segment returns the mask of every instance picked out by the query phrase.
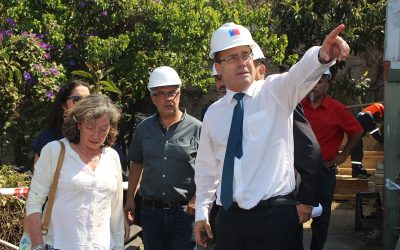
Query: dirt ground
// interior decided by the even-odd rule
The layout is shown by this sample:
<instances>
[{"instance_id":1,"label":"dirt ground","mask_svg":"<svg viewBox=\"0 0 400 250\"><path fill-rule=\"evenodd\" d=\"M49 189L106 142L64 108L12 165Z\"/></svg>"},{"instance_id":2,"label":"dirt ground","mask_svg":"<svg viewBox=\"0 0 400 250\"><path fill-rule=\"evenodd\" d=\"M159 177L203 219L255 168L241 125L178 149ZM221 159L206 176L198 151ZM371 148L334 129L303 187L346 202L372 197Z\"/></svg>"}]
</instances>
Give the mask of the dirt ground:
<instances>
[{"instance_id":1,"label":"dirt ground","mask_svg":"<svg viewBox=\"0 0 400 250\"><path fill-rule=\"evenodd\" d=\"M355 214L354 203L348 201L344 202L334 202L332 205L332 212L330 225L328 234L328 238L324 250L379 250L383 249L383 237L381 228L381 224L372 206L364 206L363 212L366 217L362 222L361 230L357 231L354 230L355 218ZM304 249L308 250L311 238L311 221L304 225Z\"/></svg>"},{"instance_id":2,"label":"dirt ground","mask_svg":"<svg viewBox=\"0 0 400 250\"><path fill-rule=\"evenodd\" d=\"M332 211L331 220L327 242L323 250L381 250L383 243L381 224L379 221L378 216L375 215L375 211L371 205L364 206L363 212L366 217L362 222L361 230L357 231L354 230L355 216L354 202L345 201L343 202L334 202L332 205ZM304 249L308 250L309 248L311 236L311 221L310 221L304 225ZM128 249L143 249L142 241L138 238Z\"/></svg>"}]
</instances>

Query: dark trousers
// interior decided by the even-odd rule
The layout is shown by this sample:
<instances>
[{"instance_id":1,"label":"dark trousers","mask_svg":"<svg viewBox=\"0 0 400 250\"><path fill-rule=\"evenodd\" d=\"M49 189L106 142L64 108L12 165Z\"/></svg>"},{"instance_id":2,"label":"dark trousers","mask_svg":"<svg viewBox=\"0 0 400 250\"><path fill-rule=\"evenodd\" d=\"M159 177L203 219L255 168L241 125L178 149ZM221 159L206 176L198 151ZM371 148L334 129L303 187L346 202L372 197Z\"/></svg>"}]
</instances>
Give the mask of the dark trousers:
<instances>
[{"instance_id":1,"label":"dark trousers","mask_svg":"<svg viewBox=\"0 0 400 250\"><path fill-rule=\"evenodd\" d=\"M296 206L292 205L276 205L278 206L258 207L248 210L232 207L227 210L220 206L216 220L216 232L218 236L216 240L216 250L294 250L303 249L302 240L300 236L302 231L302 225L298 223L298 219Z\"/></svg>"},{"instance_id":2,"label":"dark trousers","mask_svg":"<svg viewBox=\"0 0 400 250\"><path fill-rule=\"evenodd\" d=\"M188 215L185 211L185 206L171 208L169 209L165 209L147 205L142 202L141 209L141 219L143 231L143 237L145 250L192 250L196 248L192 232L193 232L194 216L192 215Z\"/></svg>"},{"instance_id":3,"label":"dark trousers","mask_svg":"<svg viewBox=\"0 0 400 250\"><path fill-rule=\"evenodd\" d=\"M335 170L330 170L324 169L320 171L319 196L319 201L323 209L321 216L314 218L311 225L312 229L312 238L310 248L310 250L322 250L327 239L329 225L331 213L331 206L334 194L334 191L336 183L336 179Z\"/></svg>"}]
</instances>

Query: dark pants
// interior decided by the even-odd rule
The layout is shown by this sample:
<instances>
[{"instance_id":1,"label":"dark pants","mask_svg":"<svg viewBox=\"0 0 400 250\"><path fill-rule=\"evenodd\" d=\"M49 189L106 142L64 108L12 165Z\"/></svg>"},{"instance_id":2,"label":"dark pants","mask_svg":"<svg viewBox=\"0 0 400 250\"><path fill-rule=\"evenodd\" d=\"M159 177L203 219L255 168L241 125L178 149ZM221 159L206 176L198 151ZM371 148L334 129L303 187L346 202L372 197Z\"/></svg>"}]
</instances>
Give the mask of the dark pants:
<instances>
[{"instance_id":1,"label":"dark pants","mask_svg":"<svg viewBox=\"0 0 400 250\"><path fill-rule=\"evenodd\" d=\"M336 179L335 170L330 170L324 169L320 171L319 196L319 201L323 209L321 216L314 218L311 225L312 229L312 238L310 248L312 250L322 250L327 239L329 225L331 213L331 206L334 194L334 191L336 183Z\"/></svg>"},{"instance_id":2,"label":"dark pants","mask_svg":"<svg viewBox=\"0 0 400 250\"><path fill-rule=\"evenodd\" d=\"M189 250L196 249L194 240L192 235L194 222L194 216L184 213L185 206L175 208L167 209L149 206L142 203L141 210L141 220L143 231L143 237L145 250Z\"/></svg>"},{"instance_id":3,"label":"dark pants","mask_svg":"<svg viewBox=\"0 0 400 250\"><path fill-rule=\"evenodd\" d=\"M232 207L227 210L220 206L216 220L216 232L218 236L216 242L216 250L294 250L303 249L302 241L300 237L302 230L302 225L298 223L297 211L295 205L276 205L278 206L258 207L248 210Z\"/></svg>"},{"instance_id":4,"label":"dark pants","mask_svg":"<svg viewBox=\"0 0 400 250\"><path fill-rule=\"evenodd\" d=\"M360 174L362 173L363 168L362 164L363 156L363 138L361 138L357 144L354 147L351 152L352 171L352 176L355 177Z\"/></svg>"}]
</instances>

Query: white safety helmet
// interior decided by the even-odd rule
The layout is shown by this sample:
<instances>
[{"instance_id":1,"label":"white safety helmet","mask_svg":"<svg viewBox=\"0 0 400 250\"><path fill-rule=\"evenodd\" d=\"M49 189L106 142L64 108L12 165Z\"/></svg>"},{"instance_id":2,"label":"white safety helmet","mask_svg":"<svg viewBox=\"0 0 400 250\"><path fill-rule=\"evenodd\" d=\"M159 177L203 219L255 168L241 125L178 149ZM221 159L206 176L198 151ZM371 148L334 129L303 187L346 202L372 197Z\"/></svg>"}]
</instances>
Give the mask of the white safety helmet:
<instances>
[{"instance_id":1,"label":"white safety helmet","mask_svg":"<svg viewBox=\"0 0 400 250\"><path fill-rule=\"evenodd\" d=\"M252 50L253 56L253 60L264 59L265 59L265 57L261 49L257 43L256 45Z\"/></svg>"},{"instance_id":2,"label":"white safety helmet","mask_svg":"<svg viewBox=\"0 0 400 250\"><path fill-rule=\"evenodd\" d=\"M180 78L177 72L172 68L168 66L162 66L157 68L151 73L148 85L148 88L151 92L151 89L158 87L165 86L169 86L176 85L180 87L182 83Z\"/></svg>"},{"instance_id":3,"label":"white safety helmet","mask_svg":"<svg viewBox=\"0 0 400 250\"><path fill-rule=\"evenodd\" d=\"M214 76L217 76L218 75L215 67L215 63L214 62L212 69L212 74L210 75Z\"/></svg>"},{"instance_id":4,"label":"white safety helmet","mask_svg":"<svg viewBox=\"0 0 400 250\"><path fill-rule=\"evenodd\" d=\"M234 47L248 45L253 49L256 44L252 37L252 36L248 29L242 26L243 25L238 25L234 23L226 23L223 25L214 32L212 36L210 45L211 49L209 56L212 59L214 59L214 54L217 52L229 49Z\"/></svg>"}]
</instances>

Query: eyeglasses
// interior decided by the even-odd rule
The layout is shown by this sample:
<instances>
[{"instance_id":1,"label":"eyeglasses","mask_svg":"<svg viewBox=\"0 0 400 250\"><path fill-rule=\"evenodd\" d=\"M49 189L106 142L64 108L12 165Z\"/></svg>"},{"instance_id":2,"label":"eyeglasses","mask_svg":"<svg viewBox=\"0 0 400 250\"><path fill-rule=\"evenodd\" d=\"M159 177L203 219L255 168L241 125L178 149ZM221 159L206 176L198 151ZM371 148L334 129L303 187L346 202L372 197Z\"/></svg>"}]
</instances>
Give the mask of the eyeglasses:
<instances>
[{"instance_id":1,"label":"eyeglasses","mask_svg":"<svg viewBox=\"0 0 400 250\"><path fill-rule=\"evenodd\" d=\"M74 104L75 104L81 100L82 99L84 98L81 96L70 96L66 98L68 99L66 100L71 99L73 103Z\"/></svg>"},{"instance_id":2,"label":"eyeglasses","mask_svg":"<svg viewBox=\"0 0 400 250\"><path fill-rule=\"evenodd\" d=\"M219 60L220 63L225 61L226 62L229 64L235 64L239 62L239 59L245 62L246 62L253 58L253 53L245 53L240 55L238 54L232 55L225 58Z\"/></svg>"},{"instance_id":3,"label":"eyeglasses","mask_svg":"<svg viewBox=\"0 0 400 250\"><path fill-rule=\"evenodd\" d=\"M174 98L181 92L178 90L172 90L174 91L165 92L161 91L156 93L151 93L153 97L154 96L160 98Z\"/></svg>"}]
</instances>

